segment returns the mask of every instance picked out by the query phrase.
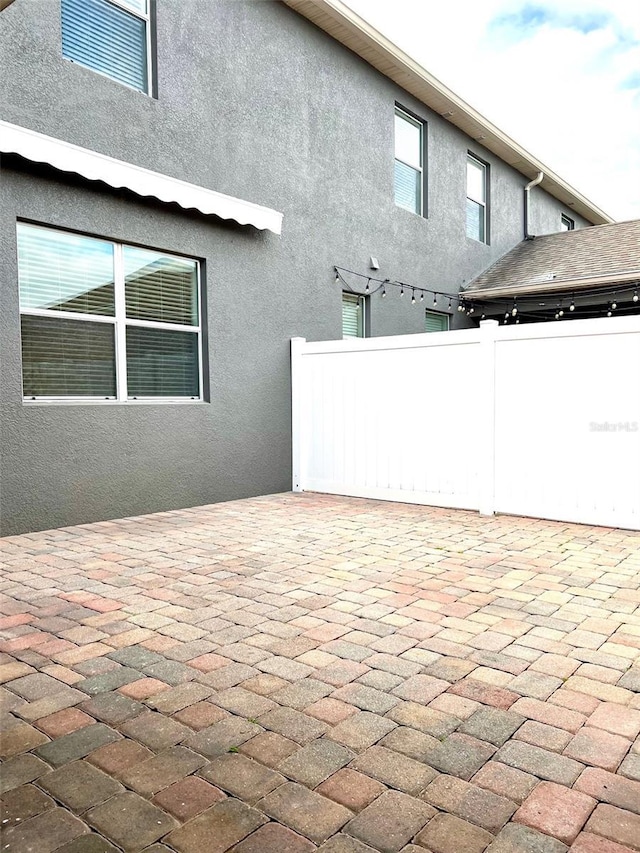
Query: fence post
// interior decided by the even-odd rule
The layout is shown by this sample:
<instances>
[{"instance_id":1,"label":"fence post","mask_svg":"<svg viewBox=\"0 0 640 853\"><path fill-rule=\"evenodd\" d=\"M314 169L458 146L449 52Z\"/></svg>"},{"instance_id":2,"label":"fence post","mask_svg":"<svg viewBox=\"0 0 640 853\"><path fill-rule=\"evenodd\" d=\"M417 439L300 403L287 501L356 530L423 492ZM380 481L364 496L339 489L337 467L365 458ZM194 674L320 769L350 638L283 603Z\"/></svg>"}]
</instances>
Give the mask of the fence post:
<instances>
[{"instance_id":1,"label":"fence post","mask_svg":"<svg viewBox=\"0 0 640 853\"><path fill-rule=\"evenodd\" d=\"M480 429L479 441L480 455L480 491L479 510L481 515L493 515L495 511L495 414L496 402L495 398L496 388L495 374L496 354L496 340L499 324L497 320L480 321L481 338L482 392L482 409L479 413L478 422Z\"/></svg>"},{"instance_id":2,"label":"fence post","mask_svg":"<svg viewBox=\"0 0 640 853\"><path fill-rule=\"evenodd\" d=\"M292 435L292 492L299 492L304 490L302 467L302 350L307 340L303 337L293 337L291 341L291 369Z\"/></svg>"}]
</instances>

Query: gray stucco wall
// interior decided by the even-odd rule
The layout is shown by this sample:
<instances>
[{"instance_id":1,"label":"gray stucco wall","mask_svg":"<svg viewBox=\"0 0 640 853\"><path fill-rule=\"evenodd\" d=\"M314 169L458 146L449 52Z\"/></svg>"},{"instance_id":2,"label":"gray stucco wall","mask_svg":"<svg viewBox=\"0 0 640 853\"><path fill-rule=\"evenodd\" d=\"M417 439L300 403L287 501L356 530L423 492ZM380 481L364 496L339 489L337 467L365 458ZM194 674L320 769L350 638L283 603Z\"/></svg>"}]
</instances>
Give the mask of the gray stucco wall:
<instances>
[{"instance_id":1,"label":"gray stucco wall","mask_svg":"<svg viewBox=\"0 0 640 853\"><path fill-rule=\"evenodd\" d=\"M371 254L380 261L379 276L453 293L522 239L522 189L527 180L286 7L271 0L157 0L158 99L138 93L61 57L59 0L18 0L1 14L0 118L148 168L285 212L282 238L150 202L7 158L1 186L0 241L4 272L0 285L2 432L2 533L7 534L285 490L290 484L289 338L295 335L317 340L341 337L341 296L333 275L334 264L366 273ZM205 261L210 385L208 403L176 405L26 405L22 402L15 232L17 218L194 256ZM393 201L393 115L396 102L426 120L428 137L428 218L397 208ZM491 245L482 245L465 237L465 164L468 150L491 164ZM391 292L386 300L371 299L371 333L375 335L424 331L424 312ZM532 192L531 230L537 234L559 229L562 206L538 188ZM454 311L453 326L469 322Z\"/></svg>"}]
</instances>

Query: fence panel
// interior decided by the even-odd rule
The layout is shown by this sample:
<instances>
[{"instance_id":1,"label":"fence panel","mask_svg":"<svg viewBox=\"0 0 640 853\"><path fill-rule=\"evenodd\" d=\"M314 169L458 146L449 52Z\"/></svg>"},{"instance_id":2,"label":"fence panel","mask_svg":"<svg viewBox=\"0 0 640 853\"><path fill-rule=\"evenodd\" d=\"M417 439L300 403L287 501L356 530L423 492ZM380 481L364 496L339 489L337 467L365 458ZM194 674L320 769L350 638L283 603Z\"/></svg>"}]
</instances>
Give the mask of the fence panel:
<instances>
[{"instance_id":1,"label":"fence panel","mask_svg":"<svg viewBox=\"0 0 640 853\"><path fill-rule=\"evenodd\" d=\"M294 353L302 365L297 382L299 398L300 458L300 489L446 506L479 508L479 464L463 447L473 430L478 408L482 405L481 380L478 361L479 335L454 332L430 334L430 346L419 344L428 336L419 335L317 344L300 344L299 354Z\"/></svg>"},{"instance_id":2,"label":"fence panel","mask_svg":"<svg viewBox=\"0 0 640 853\"><path fill-rule=\"evenodd\" d=\"M495 488L495 511L554 519L640 529L640 333L613 332L611 321L605 318L571 336L539 337L543 329L530 327L537 337L522 337L528 331L496 342ZM574 321L563 326L565 334L580 322Z\"/></svg>"}]
</instances>

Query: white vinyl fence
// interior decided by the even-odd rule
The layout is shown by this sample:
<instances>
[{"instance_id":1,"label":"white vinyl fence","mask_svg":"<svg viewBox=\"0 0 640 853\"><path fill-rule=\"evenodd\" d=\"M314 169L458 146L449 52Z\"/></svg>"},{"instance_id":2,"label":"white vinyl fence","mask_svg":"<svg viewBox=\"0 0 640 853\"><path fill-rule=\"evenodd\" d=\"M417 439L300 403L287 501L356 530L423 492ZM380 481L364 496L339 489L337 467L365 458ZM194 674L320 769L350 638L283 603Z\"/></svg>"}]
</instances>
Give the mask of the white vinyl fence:
<instances>
[{"instance_id":1,"label":"white vinyl fence","mask_svg":"<svg viewBox=\"0 0 640 853\"><path fill-rule=\"evenodd\" d=\"M310 343L301 338L292 339L293 447L293 489L477 510L487 515L496 512L640 530L640 317L614 317L601 319L501 326L494 321L484 321L479 329L393 337Z\"/></svg>"}]
</instances>

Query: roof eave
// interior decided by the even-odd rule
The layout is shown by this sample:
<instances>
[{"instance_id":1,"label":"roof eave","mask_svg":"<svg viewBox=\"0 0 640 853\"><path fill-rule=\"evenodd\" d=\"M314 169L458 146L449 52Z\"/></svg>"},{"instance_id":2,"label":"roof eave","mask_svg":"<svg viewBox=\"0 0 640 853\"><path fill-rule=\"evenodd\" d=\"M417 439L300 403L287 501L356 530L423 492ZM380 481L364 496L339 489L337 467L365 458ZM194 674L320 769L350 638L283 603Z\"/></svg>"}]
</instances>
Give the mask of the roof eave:
<instances>
[{"instance_id":1,"label":"roof eave","mask_svg":"<svg viewBox=\"0 0 640 853\"><path fill-rule=\"evenodd\" d=\"M544 174L542 188L593 225L612 223L613 219L503 132L443 84L347 6L339 0L281 0L287 5L319 27L390 79L529 179L534 179L541 170Z\"/></svg>"},{"instance_id":2,"label":"roof eave","mask_svg":"<svg viewBox=\"0 0 640 853\"><path fill-rule=\"evenodd\" d=\"M604 287L616 284L631 284L640 281L640 270L613 275L532 283L524 282L507 286L472 290L461 291L460 296L469 302L489 301L504 298L523 297L540 294L554 293L570 291L578 293L586 288Z\"/></svg>"}]
</instances>

